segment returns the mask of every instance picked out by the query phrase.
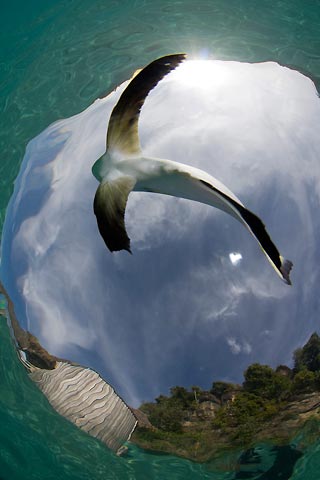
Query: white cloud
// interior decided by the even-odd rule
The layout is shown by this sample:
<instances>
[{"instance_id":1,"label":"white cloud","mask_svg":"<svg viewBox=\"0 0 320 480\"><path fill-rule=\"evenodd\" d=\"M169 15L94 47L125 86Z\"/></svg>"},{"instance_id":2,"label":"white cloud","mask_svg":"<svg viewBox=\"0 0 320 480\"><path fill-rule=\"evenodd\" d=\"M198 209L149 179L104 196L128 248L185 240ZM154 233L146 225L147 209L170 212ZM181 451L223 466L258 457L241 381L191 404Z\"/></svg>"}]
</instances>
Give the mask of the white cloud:
<instances>
[{"instance_id":1,"label":"white cloud","mask_svg":"<svg viewBox=\"0 0 320 480\"><path fill-rule=\"evenodd\" d=\"M226 339L227 343L230 348L231 352L235 355L242 353L249 355L252 351L252 347L251 346L248 342L244 341L238 341L233 337L227 337Z\"/></svg>"},{"instance_id":2,"label":"white cloud","mask_svg":"<svg viewBox=\"0 0 320 480\"><path fill-rule=\"evenodd\" d=\"M242 350L241 346L233 337L229 337L228 339L227 337L227 343L229 346L231 351L234 355L238 355L241 351Z\"/></svg>"},{"instance_id":3,"label":"white cloud","mask_svg":"<svg viewBox=\"0 0 320 480\"><path fill-rule=\"evenodd\" d=\"M238 265L242 259L242 257L241 253L237 252L231 252L229 255L230 260L233 265Z\"/></svg>"}]
</instances>

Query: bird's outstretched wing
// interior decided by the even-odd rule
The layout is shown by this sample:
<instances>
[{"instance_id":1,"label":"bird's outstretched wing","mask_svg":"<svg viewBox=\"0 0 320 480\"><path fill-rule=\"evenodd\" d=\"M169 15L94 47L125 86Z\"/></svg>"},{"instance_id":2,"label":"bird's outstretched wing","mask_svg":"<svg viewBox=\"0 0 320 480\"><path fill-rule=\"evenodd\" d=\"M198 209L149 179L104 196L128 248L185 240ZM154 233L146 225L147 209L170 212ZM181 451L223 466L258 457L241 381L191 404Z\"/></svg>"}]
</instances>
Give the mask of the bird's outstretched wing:
<instances>
[{"instance_id":1,"label":"bird's outstretched wing","mask_svg":"<svg viewBox=\"0 0 320 480\"><path fill-rule=\"evenodd\" d=\"M292 266L292 262L283 258L272 240L260 218L245 207L236 196L219 181L207 173L189 166L167 161L168 168L163 170L162 174L155 177L146 182L136 184L135 190L142 190L152 192L157 192L178 197L192 200L215 207L231 215L241 222L250 232L258 242L262 250L277 273L287 284L291 284L290 277L290 273Z\"/></svg>"},{"instance_id":2,"label":"bird's outstretched wing","mask_svg":"<svg viewBox=\"0 0 320 480\"><path fill-rule=\"evenodd\" d=\"M99 230L101 235L110 251L118 251L124 249L131 253L130 246L130 240L126 231L124 218L126 205L129 194L134 187L135 181L132 177L124 176L112 182L107 182L100 184L96 192L94 200L94 212L96 216Z\"/></svg>"},{"instance_id":3,"label":"bird's outstretched wing","mask_svg":"<svg viewBox=\"0 0 320 480\"><path fill-rule=\"evenodd\" d=\"M109 122L107 134L107 149L111 154L116 151L120 151L123 156L127 156L140 153L140 145L138 133L138 121L141 108L148 94L157 84L161 79L185 59L185 54L174 54L157 59L138 72L133 78L122 94L112 112ZM125 209L128 197L135 184L135 178L125 175L110 182L103 175L105 159L103 155L94 165L93 172L102 181L97 190L94 201L94 212L97 218L98 227L101 235L110 251L116 251L124 249L130 252L130 240L126 232L124 219Z\"/></svg>"},{"instance_id":4,"label":"bird's outstretched wing","mask_svg":"<svg viewBox=\"0 0 320 480\"><path fill-rule=\"evenodd\" d=\"M291 285L290 274L293 265L291 261L283 258L280 254L276 246L273 242L264 225L260 218L242 205L237 202L220 191L219 195L238 212L240 218L247 227L258 242L262 250L265 254L270 262L277 272L288 285ZM208 188L217 192L216 188L212 184L202 181L203 184Z\"/></svg>"},{"instance_id":5,"label":"bird's outstretched wing","mask_svg":"<svg viewBox=\"0 0 320 480\"><path fill-rule=\"evenodd\" d=\"M118 150L128 155L135 154L140 152L140 145L138 133L138 121L141 108L149 92L157 85L159 81L185 59L186 54L174 54L159 58L148 65L135 75L121 96L113 110L109 122L107 136L107 149L114 150Z\"/></svg>"}]
</instances>

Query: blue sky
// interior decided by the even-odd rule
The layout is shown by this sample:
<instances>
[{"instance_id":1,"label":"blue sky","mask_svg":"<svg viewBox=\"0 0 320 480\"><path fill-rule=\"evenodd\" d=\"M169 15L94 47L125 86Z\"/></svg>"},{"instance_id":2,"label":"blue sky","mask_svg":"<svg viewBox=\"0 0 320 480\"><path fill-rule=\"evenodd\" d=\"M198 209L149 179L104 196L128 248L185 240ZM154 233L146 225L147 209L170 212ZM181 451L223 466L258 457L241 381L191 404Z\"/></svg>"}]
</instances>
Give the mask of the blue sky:
<instances>
[{"instance_id":1,"label":"blue sky","mask_svg":"<svg viewBox=\"0 0 320 480\"><path fill-rule=\"evenodd\" d=\"M143 400L149 400L177 384L210 387L212 380L242 381L242 371L249 364L256 361L273 365L290 362L293 350L319 327L319 274L317 253L320 231L318 209L320 196L319 179L320 140L316 127L320 118L320 101L312 81L299 73L273 63L249 64L234 62L209 61L200 63L187 62L169 75L151 92L141 113L140 134L143 150L148 155L175 160L202 168L228 186L248 208L260 216L282 255L293 261L292 288L285 285L272 268L256 242L239 222L214 208L184 200L160 195L134 193L130 195L126 215L127 230L131 238L133 255L123 252L111 254L106 248L98 232L92 206L97 182L90 172L94 161L104 152L106 130L109 116L122 88L104 99L98 100L79 115L53 124L29 143L5 224L2 263L4 281L15 303L21 325L33 332L51 353L96 368L130 404L137 405Z\"/></svg>"}]
</instances>

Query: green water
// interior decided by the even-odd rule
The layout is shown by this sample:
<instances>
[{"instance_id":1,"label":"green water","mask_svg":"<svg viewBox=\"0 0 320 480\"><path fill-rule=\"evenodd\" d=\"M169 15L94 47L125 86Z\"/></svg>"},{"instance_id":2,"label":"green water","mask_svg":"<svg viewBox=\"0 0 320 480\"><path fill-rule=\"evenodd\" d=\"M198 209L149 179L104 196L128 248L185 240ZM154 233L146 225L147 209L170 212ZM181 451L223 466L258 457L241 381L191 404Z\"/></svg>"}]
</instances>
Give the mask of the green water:
<instances>
[{"instance_id":1,"label":"green water","mask_svg":"<svg viewBox=\"0 0 320 480\"><path fill-rule=\"evenodd\" d=\"M279 1L254 0L170 1L130 0L119 1L95 0L33 0L27 1L12 0L0 6L0 145L1 149L0 176L0 226L2 227L5 213L27 142L54 120L77 113L130 76L135 69L163 54L180 51L198 55L207 53L215 58L254 61L273 60L286 65L291 65L309 74L320 88L320 1L285 0ZM236 479L227 456L220 466L220 473L211 465L202 466L170 456L148 454L131 446L128 458L117 458L101 444L83 433L53 412L45 399L28 379L16 356L5 322L1 316L0 327L1 344L0 349L0 479L147 479ZM320 469L320 442L308 446L303 432L298 440L305 454L295 463L292 479L318 480Z\"/></svg>"}]
</instances>

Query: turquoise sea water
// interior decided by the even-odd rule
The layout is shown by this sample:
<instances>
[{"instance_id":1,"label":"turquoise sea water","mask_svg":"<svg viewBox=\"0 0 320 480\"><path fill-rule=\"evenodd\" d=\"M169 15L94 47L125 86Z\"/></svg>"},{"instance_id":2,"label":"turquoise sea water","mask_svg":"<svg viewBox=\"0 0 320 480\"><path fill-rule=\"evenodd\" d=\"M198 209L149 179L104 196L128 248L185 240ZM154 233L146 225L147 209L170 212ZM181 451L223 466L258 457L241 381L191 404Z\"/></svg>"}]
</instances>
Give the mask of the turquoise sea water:
<instances>
[{"instance_id":1,"label":"turquoise sea water","mask_svg":"<svg viewBox=\"0 0 320 480\"><path fill-rule=\"evenodd\" d=\"M82 0L54 1L32 0L28 2L14 0L0 7L0 103L1 113L0 144L1 148L0 177L0 225L2 226L7 206L27 142L53 121L79 112L131 75L132 71L163 54L180 51L196 55L208 55L214 58L256 62L273 60L285 65L294 66L312 77L319 89L320 81L320 2L248 0L176 1L110 1ZM97 441L89 437L57 415L27 377L17 358L5 321L1 316L0 327L1 342L0 351L0 479L44 479L48 478L75 479L214 479L253 478L249 472L233 472L234 461L226 456L218 470L216 465L199 465L170 456L149 454L131 446L128 458L117 458ZM293 448L300 447L305 455L298 457L279 454L277 466L263 479L272 480L277 478L318 479L320 470L320 443L307 444L306 432L302 432Z\"/></svg>"}]
</instances>

